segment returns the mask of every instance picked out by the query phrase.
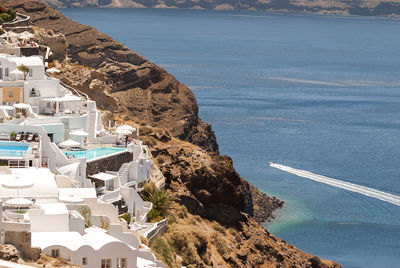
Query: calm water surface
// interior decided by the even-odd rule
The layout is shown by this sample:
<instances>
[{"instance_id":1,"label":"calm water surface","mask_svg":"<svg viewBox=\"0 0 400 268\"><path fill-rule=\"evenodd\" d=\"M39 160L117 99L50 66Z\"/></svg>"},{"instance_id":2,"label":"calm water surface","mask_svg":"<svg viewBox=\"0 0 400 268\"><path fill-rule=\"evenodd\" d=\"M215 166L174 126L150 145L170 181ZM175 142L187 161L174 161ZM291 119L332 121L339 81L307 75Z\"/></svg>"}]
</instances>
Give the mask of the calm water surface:
<instances>
[{"instance_id":1,"label":"calm water surface","mask_svg":"<svg viewBox=\"0 0 400 268\"><path fill-rule=\"evenodd\" d=\"M91 25L108 34L165 68L193 90L199 103L201 117L213 125L222 153L230 155L239 173L265 192L276 195L286 201L286 207L278 214L278 219L265 225L274 233L301 249L322 257L340 262L345 267L400 267L400 207L354 193L307 180L269 167L269 161L283 164L400 195L400 115L400 19L351 17L177 10L103 9L64 9L65 14L82 23Z\"/></svg>"}]
</instances>

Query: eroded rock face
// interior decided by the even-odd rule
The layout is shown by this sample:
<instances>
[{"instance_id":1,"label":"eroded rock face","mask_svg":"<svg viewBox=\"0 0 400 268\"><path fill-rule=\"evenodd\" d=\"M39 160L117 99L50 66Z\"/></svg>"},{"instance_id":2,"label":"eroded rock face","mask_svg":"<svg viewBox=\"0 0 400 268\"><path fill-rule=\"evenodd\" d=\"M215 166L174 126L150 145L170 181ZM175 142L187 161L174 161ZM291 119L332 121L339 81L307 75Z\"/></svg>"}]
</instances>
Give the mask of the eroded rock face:
<instances>
[{"instance_id":1,"label":"eroded rock face","mask_svg":"<svg viewBox=\"0 0 400 268\"><path fill-rule=\"evenodd\" d=\"M15 246L9 244L3 245L0 244L0 259L8 261L17 262L20 258L19 253Z\"/></svg>"},{"instance_id":2,"label":"eroded rock face","mask_svg":"<svg viewBox=\"0 0 400 268\"><path fill-rule=\"evenodd\" d=\"M60 78L66 83L79 84L79 88L98 102L98 106L111 112L127 118L134 118L138 122L142 121L149 125L166 129L175 137L198 145L210 152L218 152L218 147L214 133L209 124L204 123L198 116L198 108L196 100L192 92L162 68L148 61L119 42L91 27L80 24L68 18L58 11L38 2L31 0L9 0L4 3L18 11L18 12L28 14L31 18L33 25L52 31L56 34L63 34L68 45L67 54L71 61L88 67L96 72L97 76L103 77L101 83L85 76L81 77L76 77L72 80L68 79L70 74L61 74Z\"/></svg>"},{"instance_id":3,"label":"eroded rock face","mask_svg":"<svg viewBox=\"0 0 400 268\"><path fill-rule=\"evenodd\" d=\"M41 31L37 29L36 28L35 35L36 40L39 44L50 47L51 50L53 54L52 53L53 60L57 60L62 61L66 58L67 52L67 42L65 36L62 34L56 34L56 35L50 30L49 32Z\"/></svg>"},{"instance_id":4,"label":"eroded rock face","mask_svg":"<svg viewBox=\"0 0 400 268\"><path fill-rule=\"evenodd\" d=\"M275 198L269 197L262 193L244 179L235 171L231 158L227 156L221 156L214 153L210 153L199 147L192 144L179 142L175 139L163 131L159 131L155 129L150 130L146 128L146 135L157 141L155 145L151 147L151 152L155 160L166 179L166 184L177 200L187 208L192 214L198 214L222 223L231 224L244 220L242 212L256 218L260 222L266 221L276 209L282 207L283 202Z\"/></svg>"}]
</instances>

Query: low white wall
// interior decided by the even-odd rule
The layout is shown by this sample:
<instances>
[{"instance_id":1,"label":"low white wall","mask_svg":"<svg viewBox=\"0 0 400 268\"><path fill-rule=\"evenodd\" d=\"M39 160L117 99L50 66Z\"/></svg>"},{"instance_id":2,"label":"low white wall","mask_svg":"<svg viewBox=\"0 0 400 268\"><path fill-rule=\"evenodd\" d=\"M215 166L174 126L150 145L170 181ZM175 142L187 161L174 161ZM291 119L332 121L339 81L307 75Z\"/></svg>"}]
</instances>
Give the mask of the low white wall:
<instances>
[{"instance_id":1,"label":"low white wall","mask_svg":"<svg viewBox=\"0 0 400 268\"><path fill-rule=\"evenodd\" d=\"M85 204L89 207L91 211L93 216L104 216L109 218L110 219L110 223L119 223L118 216L118 210L113 204L103 203L102 202L97 200L98 199L85 199Z\"/></svg>"},{"instance_id":2,"label":"low white wall","mask_svg":"<svg viewBox=\"0 0 400 268\"><path fill-rule=\"evenodd\" d=\"M75 210L74 210L70 211L69 227L69 231L72 232L77 232L81 234L82 235L84 234L85 224L85 220L81 214L77 211Z\"/></svg>"},{"instance_id":3,"label":"low white wall","mask_svg":"<svg viewBox=\"0 0 400 268\"><path fill-rule=\"evenodd\" d=\"M59 214L45 214L43 209L31 209L27 211L31 222L31 232L69 232L69 213Z\"/></svg>"},{"instance_id":4,"label":"low white wall","mask_svg":"<svg viewBox=\"0 0 400 268\"><path fill-rule=\"evenodd\" d=\"M5 221L3 221L2 224L2 228L6 231L26 232L30 232L31 228L31 224L29 223L20 223Z\"/></svg>"},{"instance_id":5,"label":"low white wall","mask_svg":"<svg viewBox=\"0 0 400 268\"><path fill-rule=\"evenodd\" d=\"M131 232L125 232L120 224L111 224L108 229L108 234L124 242L133 247L138 249L141 243L140 239L138 236Z\"/></svg>"}]
</instances>

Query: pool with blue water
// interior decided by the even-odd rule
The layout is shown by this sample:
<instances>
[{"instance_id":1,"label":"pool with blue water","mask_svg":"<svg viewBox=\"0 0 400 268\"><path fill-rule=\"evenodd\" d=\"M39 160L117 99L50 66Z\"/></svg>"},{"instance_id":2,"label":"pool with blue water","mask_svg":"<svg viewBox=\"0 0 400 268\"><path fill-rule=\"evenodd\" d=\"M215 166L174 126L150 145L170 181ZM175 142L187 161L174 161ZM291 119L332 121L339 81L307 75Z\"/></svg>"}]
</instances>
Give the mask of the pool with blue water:
<instances>
[{"instance_id":1,"label":"pool with blue water","mask_svg":"<svg viewBox=\"0 0 400 268\"><path fill-rule=\"evenodd\" d=\"M125 151L128 149L124 148L106 147L102 148L94 148L83 151L69 151L63 152L68 156L73 156L73 158L82 158L86 157L87 161L88 160L96 159L101 157L106 156Z\"/></svg>"},{"instance_id":2,"label":"pool with blue water","mask_svg":"<svg viewBox=\"0 0 400 268\"><path fill-rule=\"evenodd\" d=\"M6 141L4 142L0 142L0 157L2 158L15 157L23 157L23 154L28 150L29 146L30 145L26 143Z\"/></svg>"}]
</instances>

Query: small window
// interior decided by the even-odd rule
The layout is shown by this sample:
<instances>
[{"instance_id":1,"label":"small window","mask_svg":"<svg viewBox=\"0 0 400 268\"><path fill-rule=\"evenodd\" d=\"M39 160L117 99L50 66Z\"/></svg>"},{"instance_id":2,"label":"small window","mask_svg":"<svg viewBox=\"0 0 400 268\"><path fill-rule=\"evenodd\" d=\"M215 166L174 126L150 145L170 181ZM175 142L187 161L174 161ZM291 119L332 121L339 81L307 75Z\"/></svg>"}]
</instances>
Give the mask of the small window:
<instances>
[{"instance_id":1,"label":"small window","mask_svg":"<svg viewBox=\"0 0 400 268\"><path fill-rule=\"evenodd\" d=\"M51 256L55 258L56 258L60 256L59 253L59 249L52 249L51 252Z\"/></svg>"},{"instance_id":2,"label":"small window","mask_svg":"<svg viewBox=\"0 0 400 268\"><path fill-rule=\"evenodd\" d=\"M9 75L9 68L5 68L5 76L8 77Z\"/></svg>"},{"instance_id":3,"label":"small window","mask_svg":"<svg viewBox=\"0 0 400 268\"><path fill-rule=\"evenodd\" d=\"M9 92L9 97L12 98L13 96L13 91L11 89Z\"/></svg>"},{"instance_id":4,"label":"small window","mask_svg":"<svg viewBox=\"0 0 400 268\"><path fill-rule=\"evenodd\" d=\"M127 268L128 267L127 264L127 258L122 258L121 261L122 259L121 264L122 264L121 268Z\"/></svg>"},{"instance_id":5,"label":"small window","mask_svg":"<svg viewBox=\"0 0 400 268\"><path fill-rule=\"evenodd\" d=\"M101 268L111 268L111 259L102 259L101 262Z\"/></svg>"},{"instance_id":6,"label":"small window","mask_svg":"<svg viewBox=\"0 0 400 268\"><path fill-rule=\"evenodd\" d=\"M29 68L29 77L32 77L33 75L33 69L31 68Z\"/></svg>"},{"instance_id":7,"label":"small window","mask_svg":"<svg viewBox=\"0 0 400 268\"><path fill-rule=\"evenodd\" d=\"M127 258L117 258L117 268L125 268L129 267L127 265Z\"/></svg>"},{"instance_id":8,"label":"small window","mask_svg":"<svg viewBox=\"0 0 400 268\"><path fill-rule=\"evenodd\" d=\"M82 260L82 265L87 265L88 264L87 259L87 257L83 257Z\"/></svg>"}]
</instances>

